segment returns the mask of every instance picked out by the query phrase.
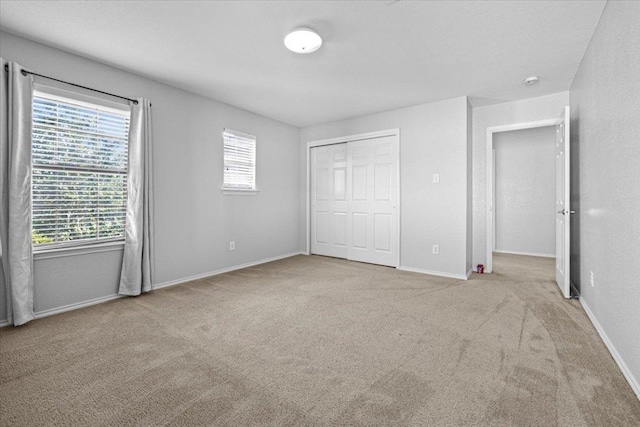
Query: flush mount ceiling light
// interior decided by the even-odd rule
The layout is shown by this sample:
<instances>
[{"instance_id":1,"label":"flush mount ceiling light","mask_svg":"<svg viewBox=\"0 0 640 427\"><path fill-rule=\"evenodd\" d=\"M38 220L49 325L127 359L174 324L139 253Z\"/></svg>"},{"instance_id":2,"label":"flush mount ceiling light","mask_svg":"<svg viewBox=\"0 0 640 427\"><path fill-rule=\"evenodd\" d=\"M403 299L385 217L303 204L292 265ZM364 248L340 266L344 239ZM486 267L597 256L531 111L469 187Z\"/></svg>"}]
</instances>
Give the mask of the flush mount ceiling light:
<instances>
[{"instance_id":1,"label":"flush mount ceiling light","mask_svg":"<svg viewBox=\"0 0 640 427\"><path fill-rule=\"evenodd\" d=\"M293 52L303 54L311 53L319 49L322 44L322 39L316 32L308 28L297 28L286 36L284 40L284 43L287 48Z\"/></svg>"},{"instance_id":2,"label":"flush mount ceiling light","mask_svg":"<svg viewBox=\"0 0 640 427\"><path fill-rule=\"evenodd\" d=\"M532 76L525 79L524 82L525 85L532 85L538 83L539 79L539 77L537 76Z\"/></svg>"}]
</instances>

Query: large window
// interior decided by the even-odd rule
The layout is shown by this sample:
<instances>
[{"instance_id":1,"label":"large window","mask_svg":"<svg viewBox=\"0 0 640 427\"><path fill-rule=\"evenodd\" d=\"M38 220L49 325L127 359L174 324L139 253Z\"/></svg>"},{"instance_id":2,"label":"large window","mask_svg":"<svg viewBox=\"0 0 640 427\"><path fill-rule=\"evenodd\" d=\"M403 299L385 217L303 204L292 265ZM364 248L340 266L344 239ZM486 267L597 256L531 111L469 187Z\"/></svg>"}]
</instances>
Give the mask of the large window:
<instances>
[{"instance_id":1,"label":"large window","mask_svg":"<svg viewBox=\"0 0 640 427\"><path fill-rule=\"evenodd\" d=\"M66 97L39 90L34 93L33 104L32 161L32 233L34 247L63 246L124 239L126 208L129 115L128 107L112 108L101 102L94 104L79 97Z\"/></svg>"},{"instance_id":2,"label":"large window","mask_svg":"<svg viewBox=\"0 0 640 427\"><path fill-rule=\"evenodd\" d=\"M224 155L224 170L223 189L227 190L246 191L256 191L256 137L251 135L229 129L225 129L223 133Z\"/></svg>"}]
</instances>

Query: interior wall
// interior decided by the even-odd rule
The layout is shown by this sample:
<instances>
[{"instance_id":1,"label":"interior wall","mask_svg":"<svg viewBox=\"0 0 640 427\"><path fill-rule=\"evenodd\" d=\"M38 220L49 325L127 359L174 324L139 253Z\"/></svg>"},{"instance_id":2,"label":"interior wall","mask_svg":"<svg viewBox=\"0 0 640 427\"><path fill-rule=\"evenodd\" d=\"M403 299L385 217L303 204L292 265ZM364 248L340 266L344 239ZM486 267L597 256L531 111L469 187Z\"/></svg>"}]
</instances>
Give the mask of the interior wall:
<instances>
[{"instance_id":1,"label":"interior wall","mask_svg":"<svg viewBox=\"0 0 640 427\"><path fill-rule=\"evenodd\" d=\"M467 97L453 99L304 128L301 133L303 151L301 155L300 192L301 196L300 213L301 218L306 218L307 170L306 146L308 142L400 127L401 244L400 253L400 267L464 278L467 273L467 153ZM306 223L301 224L301 246L307 248ZM434 255L431 250L434 244L440 245L440 255ZM437 172L440 176L440 184L434 184L432 178Z\"/></svg>"},{"instance_id":2,"label":"interior wall","mask_svg":"<svg viewBox=\"0 0 640 427\"><path fill-rule=\"evenodd\" d=\"M156 284L162 284L262 260L298 252L300 248L299 223L300 129L124 71L7 33L1 32L0 49L3 57L41 73L105 91L132 97L147 97L153 103L155 227ZM35 311L40 312L93 299L111 296L117 292L121 258L121 247L104 253L81 254L77 251L69 251L65 257L35 257ZM260 191L257 196L231 196L222 194L222 130L227 127L257 135L257 185ZM228 248L230 240L235 240L236 248L232 253Z\"/></svg>"},{"instance_id":3,"label":"interior wall","mask_svg":"<svg viewBox=\"0 0 640 427\"><path fill-rule=\"evenodd\" d=\"M555 140L556 136L555 125L514 131L494 133L493 138L495 153L495 234L496 238L495 250L499 252L518 253L532 255L555 256Z\"/></svg>"},{"instance_id":4,"label":"interior wall","mask_svg":"<svg viewBox=\"0 0 640 427\"><path fill-rule=\"evenodd\" d=\"M640 398L640 289L638 283L638 264L640 260L640 59L640 2L608 2L571 87L571 121L572 207L577 213L572 216L572 281L579 286L581 300L587 307L625 365L623 370L635 385L636 392ZM593 271L593 286L588 282Z\"/></svg>"},{"instance_id":5,"label":"interior wall","mask_svg":"<svg viewBox=\"0 0 640 427\"><path fill-rule=\"evenodd\" d=\"M569 91L559 93L516 101L473 108L473 115L473 249L473 266L481 263L486 265L486 203L487 191L486 168L486 127L491 127L549 119L559 118L565 106L569 104Z\"/></svg>"}]
</instances>

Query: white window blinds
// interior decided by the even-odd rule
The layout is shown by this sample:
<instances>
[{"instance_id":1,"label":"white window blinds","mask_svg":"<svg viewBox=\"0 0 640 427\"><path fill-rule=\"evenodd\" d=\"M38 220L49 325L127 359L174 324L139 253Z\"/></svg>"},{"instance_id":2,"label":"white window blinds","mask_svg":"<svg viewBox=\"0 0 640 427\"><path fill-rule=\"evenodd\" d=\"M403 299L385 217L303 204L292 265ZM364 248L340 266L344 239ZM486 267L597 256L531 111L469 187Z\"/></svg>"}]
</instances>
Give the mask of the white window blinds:
<instances>
[{"instance_id":1,"label":"white window blinds","mask_svg":"<svg viewBox=\"0 0 640 427\"><path fill-rule=\"evenodd\" d=\"M228 129L224 129L223 134L224 154L224 171L223 188L233 190L256 190L256 138L255 136Z\"/></svg>"},{"instance_id":2,"label":"white window blinds","mask_svg":"<svg viewBox=\"0 0 640 427\"><path fill-rule=\"evenodd\" d=\"M33 100L32 168L32 234L34 246L53 244L74 244L123 238L126 211L129 111L123 111L43 93L35 92Z\"/></svg>"}]
</instances>

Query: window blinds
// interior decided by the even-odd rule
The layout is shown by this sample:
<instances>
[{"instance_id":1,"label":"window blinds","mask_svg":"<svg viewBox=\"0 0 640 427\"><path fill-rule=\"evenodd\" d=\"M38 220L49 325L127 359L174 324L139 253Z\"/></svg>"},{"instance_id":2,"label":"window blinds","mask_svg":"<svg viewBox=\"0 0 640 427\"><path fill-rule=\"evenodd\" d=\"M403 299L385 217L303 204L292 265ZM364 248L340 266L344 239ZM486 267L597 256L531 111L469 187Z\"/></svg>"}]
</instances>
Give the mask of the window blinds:
<instances>
[{"instance_id":1,"label":"window blinds","mask_svg":"<svg viewBox=\"0 0 640 427\"><path fill-rule=\"evenodd\" d=\"M223 188L227 189L248 190L256 190L256 185L255 161L256 159L256 138L255 136L228 129L224 129L223 134L224 154L224 171Z\"/></svg>"},{"instance_id":2,"label":"window blinds","mask_svg":"<svg viewBox=\"0 0 640 427\"><path fill-rule=\"evenodd\" d=\"M47 94L36 92L33 99L32 164L32 232L34 245L73 243L119 238L123 238L126 209L129 112L108 109L103 107Z\"/></svg>"}]
</instances>

